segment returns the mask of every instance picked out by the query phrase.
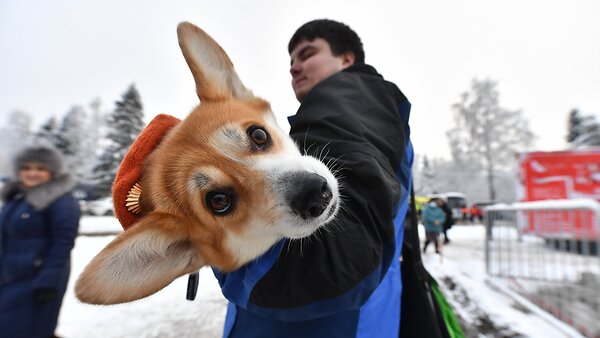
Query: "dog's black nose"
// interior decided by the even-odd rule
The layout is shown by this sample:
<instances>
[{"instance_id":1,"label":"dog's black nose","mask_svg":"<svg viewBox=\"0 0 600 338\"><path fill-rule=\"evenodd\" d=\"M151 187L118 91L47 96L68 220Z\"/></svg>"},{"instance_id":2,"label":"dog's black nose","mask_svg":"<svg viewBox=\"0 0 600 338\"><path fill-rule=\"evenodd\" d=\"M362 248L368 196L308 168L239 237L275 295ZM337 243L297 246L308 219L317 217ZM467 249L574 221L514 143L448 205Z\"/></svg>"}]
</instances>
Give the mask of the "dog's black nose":
<instances>
[{"instance_id":1,"label":"dog's black nose","mask_svg":"<svg viewBox=\"0 0 600 338\"><path fill-rule=\"evenodd\" d=\"M304 219L318 217L324 212L332 197L332 192L325 178L315 173L301 173L303 174L294 175L292 187L295 187L294 191L291 191L289 200L292 210Z\"/></svg>"}]
</instances>

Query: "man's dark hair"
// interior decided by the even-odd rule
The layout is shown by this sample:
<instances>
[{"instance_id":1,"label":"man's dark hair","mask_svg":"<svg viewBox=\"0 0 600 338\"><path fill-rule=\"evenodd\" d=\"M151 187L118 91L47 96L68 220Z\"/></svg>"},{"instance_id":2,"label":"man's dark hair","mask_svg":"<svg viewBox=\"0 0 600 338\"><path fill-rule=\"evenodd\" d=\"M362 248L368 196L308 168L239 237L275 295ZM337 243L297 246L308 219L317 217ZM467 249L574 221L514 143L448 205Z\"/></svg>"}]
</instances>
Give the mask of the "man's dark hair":
<instances>
[{"instance_id":1,"label":"man's dark hair","mask_svg":"<svg viewBox=\"0 0 600 338\"><path fill-rule=\"evenodd\" d=\"M288 52L291 53L296 46L301 42L305 40L312 41L317 38L321 38L328 42L334 56L338 56L348 51L353 52L355 57L355 64L363 64L365 57L363 45L359 36L350 27L343 23L326 19L319 19L303 24L293 35L288 45Z\"/></svg>"}]
</instances>

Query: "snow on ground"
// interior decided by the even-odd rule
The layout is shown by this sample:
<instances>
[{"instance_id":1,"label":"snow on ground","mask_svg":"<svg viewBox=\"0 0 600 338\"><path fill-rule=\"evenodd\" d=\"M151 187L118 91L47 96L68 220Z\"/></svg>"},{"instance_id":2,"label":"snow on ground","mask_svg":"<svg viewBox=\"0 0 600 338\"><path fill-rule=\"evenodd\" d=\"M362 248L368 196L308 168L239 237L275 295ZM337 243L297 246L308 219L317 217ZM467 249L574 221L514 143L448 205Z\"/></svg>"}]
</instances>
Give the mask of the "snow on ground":
<instances>
[{"instance_id":1,"label":"snow on ground","mask_svg":"<svg viewBox=\"0 0 600 338\"><path fill-rule=\"evenodd\" d=\"M227 302L221 294L219 286L210 269L201 269L198 294L194 302L186 300L187 277L179 278L167 287L154 295L138 301L119 305L102 306L83 304L75 298L73 289L76 279L87 263L115 237L114 235L103 236L78 236L72 255L72 270L68 288L63 303L56 333L59 337L70 338L100 338L135 337L143 338L156 337L208 337L221 337ZM119 233L122 227L114 217L96 217L86 216L81 219L80 233Z\"/></svg>"},{"instance_id":2,"label":"snow on ground","mask_svg":"<svg viewBox=\"0 0 600 338\"><path fill-rule=\"evenodd\" d=\"M74 296L73 285L77 277L84 267L122 228L114 217L87 217L82 218L80 232L87 235L79 236L72 254L73 262L71 278L60 315L57 334L64 338L170 337L196 337L209 338L221 336L226 308L226 302L210 269L201 269L198 295L195 301L185 300L187 277L179 278L163 290L143 300L125 304L106 306L95 306L80 303ZM487 281L484 262L484 228L480 225L456 225L448 232L452 242L443 248L443 256L435 255L431 246L423 258L427 268L438 281L442 290L462 321L467 337L534 337L552 338L573 337L573 332L566 332L554 321L518 304ZM89 236L96 233L104 234L101 236Z\"/></svg>"}]
</instances>

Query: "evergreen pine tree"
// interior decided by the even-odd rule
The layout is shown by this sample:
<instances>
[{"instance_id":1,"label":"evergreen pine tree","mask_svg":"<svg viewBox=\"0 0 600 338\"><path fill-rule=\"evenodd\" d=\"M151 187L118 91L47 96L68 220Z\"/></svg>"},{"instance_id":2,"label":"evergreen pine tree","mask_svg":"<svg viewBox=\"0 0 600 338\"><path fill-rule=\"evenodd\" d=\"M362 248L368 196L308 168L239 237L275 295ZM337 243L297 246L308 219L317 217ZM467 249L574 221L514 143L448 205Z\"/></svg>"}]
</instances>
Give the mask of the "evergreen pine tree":
<instances>
[{"instance_id":1,"label":"evergreen pine tree","mask_svg":"<svg viewBox=\"0 0 600 338\"><path fill-rule=\"evenodd\" d=\"M74 106L67 112L63 118L56 134L56 146L59 151L61 151L64 156L75 156L78 152L77 147L81 140L77 132L85 119L85 113L80 106Z\"/></svg>"},{"instance_id":2,"label":"evergreen pine tree","mask_svg":"<svg viewBox=\"0 0 600 338\"><path fill-rule=\"evenodd\" d=\"M82 106L73 106L65 115L55 136L55 143L56 147L63 155L66 169L72 174L77 181L82 182L86 172L85 163L87 159L84 150L83 145L87 136L87 129L86 127L88 116L86 112Z\"/></svg>"},{"instance_id":3,"label":"evergreen pine tree","mask_svg":"<svg viewBox=\"0 0 600 338\"><path fill-rule=\"evenodd\" d=\"M582 131L582 123L583 119L578 109L572 109L568 117L568 125L567 142L572 143L581 135Z\"/></svg>"},{"instance_id":4,"label":"evergreen pine tree","mask_svg":"<svg viewBox=\"0 0 600 338\"><path fill-rule=\"evenodd\" d=\"M133 83L115 104L115 109L107 116L107 134L106 136L107 144L99 158L98 163L94 169L94 174L96 186L96 194L99 196L109 196L111 193L111 188L119 166L129 148L144 126L143 119L143 109L140 96Z\"/></svg>"},{"instance_id":5,"label":"evergreen pine tree","mask_svg":"<svg viewBox=\"0 0 600 338\"><path fill-rule=\"evenodd\" d=\"M600 146L600 124L596 118L597 117L591 115L581 117L581 122L577 129L578 133L577 137L571 142L571 146L575 148L579 148L596 147Z\"/></svg>"},{"instance_id":6,"label":"evergreen pine tree","mask_svg":"<svg viewBox=\"0 0 600 338\"><path fill-rule=\"evenodd\" d=\"M43 145L48 145L56 147L57 141L57 137L58 129L57 124L56 117L52 116L46 122L42 124L37 132L33 136L33 143Z\"/></svg>"}]
</instances>

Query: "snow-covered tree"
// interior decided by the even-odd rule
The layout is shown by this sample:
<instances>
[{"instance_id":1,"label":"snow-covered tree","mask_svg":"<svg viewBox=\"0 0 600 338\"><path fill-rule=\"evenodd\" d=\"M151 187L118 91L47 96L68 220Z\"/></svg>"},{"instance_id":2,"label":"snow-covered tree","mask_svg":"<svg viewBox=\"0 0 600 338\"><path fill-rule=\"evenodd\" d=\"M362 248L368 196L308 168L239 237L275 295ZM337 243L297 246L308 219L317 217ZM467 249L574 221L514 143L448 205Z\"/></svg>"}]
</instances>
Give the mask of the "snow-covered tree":
<instances>
[{"instance_id":1,"label":"snow-covered tree","mask_svg":"<svg viewBox=\"0 0 600 338\"><path fill-rule=\"evenodd\" d=\"M474 79L468 92L462 93L459 103L453 104L455 127L447 132L452 154L456 162L463 166L462 171L466 168L482 168L486 174L488 191L490 200L497 200L496 183L494 177L498 169L508 169L514 162L515 153L530 146L534 137L520 111L506 109L500 106L496 81Z\"/></svg>"},{"instance_id":2,"label":"snow-covered tree","mask_svg":"<svg viewBox=\"0 0 600 338\"><path fill-rule=\"evenodd\" d=\"M18 110L8 113L6 124L0 128L0 154L2 166L0 169L0 174L4 175L8 175L12 174L12 161L14 156L30 142L31 134L31 117L28 113Z\"/></svg>"},{"instance_id":3,"label":"snow-covered tree","mask_svg":"<svg viewBox=\"0 0 600 338\"><path fill-rule=\"evenodd\" d=\"M442 191L444 189L440 182L439 178L445 175L439 171L439 160L434 159L432 160L428 157L424 155L421 161L420 155L415 160L415 164L413 168L414 176L415 193L421 196L425 196Z\"/></svg>"},{"instance_id":4,"label":"snow-covered tree","mask_svg":"<svg viewBox=\"0 0 600 338\"><path fill-rule=\"evenodd\" d=\"M98 163L98 158L101 156L103 148L101 144L102 140L102 135L106 135L106 124L107 118L106 113L102 108L102 101L98 98L96 98L89 103L90 112L85 128L86 132L86 136L81 147L81 151L86 160L83 164L85 169L85 174L83 178L83 182L90 183L94 181L94 169Z\"/></svg>"},{"instance_id":5,"label":"snow-covered tree","mask_svg":"<svg viewBox=\"0 0 600 338\"><path fill-rule=\"evenodd\" d=\"M57 121L55 116L52 116L45 121L40 127L37 132L33 136L33 140L34 144L45 145L51 145L54 147L56 147L59 141L58 138L58 126Z\"/></svg>"},{"instance_id":6,"label":"snow-covered tree","mask_svg":"<svg viewBox=\"0 0 600 338\"><path fill-rule=\"evenodd\" d=\"M582 131L581 124L582 126L583 118L578 109L572 109L568 116L568 127L567 125L568 130L566 139L568 143L572 143L575 140L581 135Z\"/></svg>"},{"instance_id":7,"label":"snow-covered tree","mask_svg":"<svg viewBox=\"0 0 600 338\"><path fill-rule=\"evenodd\" d=\"M98 196L109 196L111 192L111 188L119 166L127 151L144 126L143 119L143 109L140 96L133 83L123 95L121 99L115 103L115 109L107 116L107 133L105 137L107 144L99 158L97 164L94 169L94 177L96 185L96 192Z\"/></svg>"},{"instance_id":8,"label":"snow-covered tree","mask_svg":"<svg viewBox=\"0 0 600 338\"><path fill-rule=\"evenodd\" d=\"M587 116L582 124L583 131L582 135L574 141L575 146L596 147L600 146L600 124L595 116Z\"/></svg>"},{"instance_id":9,"label":"snow-covered tree","mask_svg":"<svg viewBox=\"0 0 600 338\"><path fill-rule=\"evenodd\" d=\"M574 109L569 113L567 141L572 148L596 147L600 146L600 123L596 117L592 115L581 115L578 110Z\"/></svg>"},{"instance_id":10,"label":"snow-covered tree","mask_svg":"<svg viewBox=\"0 0 600 338\"><path fill-rule=\"evenodd\" d=\"M85 164L89 159L84 152L83 146L86 140L88 132L88 114L82 106L76 105L71 108L64 116L56 134L56 148L63 154L65 167L74 177L77 181L82 182L87 173L86 170L88 169Z\"/></svg>"}]
</instances>

